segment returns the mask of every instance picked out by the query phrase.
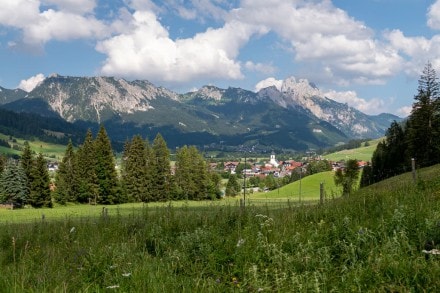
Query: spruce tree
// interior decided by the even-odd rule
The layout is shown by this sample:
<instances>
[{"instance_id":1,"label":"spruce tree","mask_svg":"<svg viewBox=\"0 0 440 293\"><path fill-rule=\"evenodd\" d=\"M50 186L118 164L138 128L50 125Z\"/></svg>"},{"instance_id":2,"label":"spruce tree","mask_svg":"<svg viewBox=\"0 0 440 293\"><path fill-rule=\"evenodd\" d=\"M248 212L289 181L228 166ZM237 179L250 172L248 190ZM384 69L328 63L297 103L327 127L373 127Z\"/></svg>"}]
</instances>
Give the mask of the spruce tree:
<instances>
[{"instance_id":1,"label":"spruce tree","mask_svg":"<svg viewBox=\"0 0 440 293\"><path fill-rule=\"evenodd\" d=\"M190 152L187 146L185 145L178 150L176 154L175 171L175 180L177 191L177 195L178 199L183 199L190 200L194 199L195 189L195 184L193 176L195 170L192 170L192 163L191 159Z\"/></svg>"},{"instance_id":2,"label":"spruce tree","mask_svg":"<svg viewBox=\"0 0 440 293\"><path fill-rule=\"evenodd\" d=\"M96 164L96 160L94 144L92 132L88 129L86 136L82 145L78 149L76 153L76 163L78 188L77 193L77 201L81 203L94 202L97 200L98 192L98 181L95 168Z\"/></svg>"},{"instance_id":3,"label":"spruce tree","mask_svg":"<svg viewBox=\"0 0 440 293\"><path fill-rule=\"evenodd\" d=\"M157 134L153 142L152 147L153 152L154 156L152 164L154 171L152 175L153 200L158 201L165 201L170 199L171 185L171 180L170 157L169 159L170 153L167 146L165 141L161 135Z\"/></svg>"},{"instance_id":4,"label":"spruce tree","mask_svg":"<svg viewBox=\"0 0 440 293\"><path fill-rule=\"evenodd\" d=\"M30 192L29 196L28 203L37 208L44 207L52 207L51 195L50 186L50 179L47 167L47 163L42 154L40 153L35 160L33 166L31 174L32 174L32 179Z\"/></svg>"},{"instance_id":5,"label":"spruce tree","mask_svg":"<svg viewBox=\"0 0 440 293\"><path fill-rule=\"evenodd\" d=\"M69 140L64 156L60 164L55 176L55 191L54 196L55 200L62 204L69 202L75 202L77 199L78 188L77 175L77 170L75 154L71 140Z\"/></svg>"},{"instance_id":6,"label":"spruce tree","mask_svg":"<svg viewBox=\"0 0 440 293\"><path fill-rule=\"evenodd\" d=\"M0 176L5 167L7 162L7 158L4 155L0 154Z\"/></svg>"},{"instance_id":7,"label":"spruce tree","mask_svg":"<svg viewBox=\"0 0 440 293\"><path fill-rule=\"evenodd\" d=\"M148 141L145 141L146 171L146 176L145 181L146 179L145 185L146 183L146 192L143 196L142 201L146 202L150 202L154 200L155 196L154 195L155 193L154 180L156 172L156 158L152 147Z\"/></svg>"},{"instance_id":8,"label":"spruce tree","mask_svg":"<svg viewBox=\"0 0 440 293\"><path fill-rule=\"evenodd\" d=\"M103 125L102 124L94 142L94 145L96 161L95 169L98 185L98 203L105 204L113 204L119 202L119 185L118 178L115 166L115 160L110 140Z\"/></svg>"},{"instance_id":9,"label":"spruce tree","mask_svg":"<svg viewBox=\"0 0 440 293\"><path fill-rule=\"evenodd\" d=\"M439 85L436 73L429 61L424 69L419 81L418 91L414 98L415 100L408 123L408 133L407 138L408 148L408 152L411 157L415 158L420 166L428 166L440 162L439 149L440 138L439 131L440 124L439 117Z\"/></svg>"},{"instance_id":10,"label":"spruce tree","mask_svg":"<svg viewBox=\"0 0 440 293\"><path fill-rule=\"evenodd\" d=\"M29 194L29 190L27 186L27 180L26 175L22 166L12 159L9 159L0 177L0 202L7 203L15 203L19 205L23 205L27 203L27 201Z\"/></svg>"},{"instance_id":11,"label":"spruce tree","mask_svg":"<svg viewBox=\"0 0 440 293\"><path fill-rule=\"evenodd\" d=\"M20 163L26 175L27 181L27 186L28 190L30 190L32 181L33 180L32 175L33 162L34 160L33 153L28 142L29 141L25 141L23 150L21 154Z\"/></svg>"},{"instance_id":12,"label":"spruce tree","mask_svg":"<svg viewBox=\"0 0 440 293\"><path fill-rule=\"evenodd\" d=\"M148 193L147 164L147 156L145 143L141 137L138 135L133 137L132 141L126 144L123 159L122 179L125 193L128 201L134 202L145 201L146 194Z\"/></svg>"}]
</instances>

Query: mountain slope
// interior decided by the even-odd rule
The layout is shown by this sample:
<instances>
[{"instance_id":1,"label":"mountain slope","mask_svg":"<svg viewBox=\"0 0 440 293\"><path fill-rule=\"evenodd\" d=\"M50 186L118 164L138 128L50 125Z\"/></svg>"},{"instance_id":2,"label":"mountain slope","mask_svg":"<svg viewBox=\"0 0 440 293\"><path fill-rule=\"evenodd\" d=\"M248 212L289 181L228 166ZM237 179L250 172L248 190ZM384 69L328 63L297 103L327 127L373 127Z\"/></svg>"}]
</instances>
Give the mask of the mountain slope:
<instances>
[{"instance_id":1,"label":"mountain slope","mask_svg":"<svg viewBox=\"0 0 440 293\"><path fill-rule=\"evenodd\" d=\"M292 107L301 108L308 112L309 114L329 123L336 127L350 137L355 138L367 138L365 137L376 138L382 136L393 120L401 121L401 118L391 114L383 114L376 116L367 115L346 104L340 103L325 97L317 87L313 84L304 79L297 81L294 77L290 77L282 82L280 90L273 86L259 91L258 96L269 98L279 105L287 108Z\"/></svg>"},{"instance_id":2,"label":"mountain slope","mask_svg":"<svg viewBox=\"0 0 440 293\"><path fill-rule=\"evenodd\" d=\"M159 131L173 147L185 144L223 146L253 145L267 148L283 148L295 150L301 150L331 146L354 137L381 137L388 126L388 116L378 116L376 120L348 106L323 97L315 86L303 80L297 81L293 78L287 79L280 90L274 87L263 89L257 93L238 88L221 89L214 86L206 86L194 92L179 94L161 87L157 87L147 81L130 81L108 77L68 77L53 75L41 82L30 92L4 90L3 107L18 112L29 112L48 117L59 117L67 121L96 127L97 124L105 123L107 130L114 140L124 141L136 133L152 139Z\"/></svg>"}]
</instances>

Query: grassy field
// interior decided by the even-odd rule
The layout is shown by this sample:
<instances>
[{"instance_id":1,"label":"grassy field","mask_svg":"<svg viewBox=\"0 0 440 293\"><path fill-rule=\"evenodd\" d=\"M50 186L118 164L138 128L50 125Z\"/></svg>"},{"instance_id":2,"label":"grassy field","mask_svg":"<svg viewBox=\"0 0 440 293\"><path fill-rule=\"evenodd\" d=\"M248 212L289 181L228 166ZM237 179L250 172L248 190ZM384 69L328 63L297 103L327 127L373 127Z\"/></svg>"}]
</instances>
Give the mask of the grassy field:
<instances>
[{"instance_id":1,"label":"grassy field","mask_svg":"<svg viewBox=\"0 0 440 293\"><path fill-rule=\"evenodd\" d=\"M304 200L308 201L319 200L320 194L320 182L324 183L324 189L326 194L328 198L340 195L340 188L335 186L334 181L334 171L329 171L316 174L302 178L301 181L296 181L287 185L281 187L281 188L267 192L262 192L248 195L252 199L289 199L293 201L299 201Z\"/></svg>"},{"instance_id":2,"label":"grassy field","mask_svg":"<svg viewBox=\"0 0 440 293\"><path fill-rule=\"evenodd\" d=\"M75 215L76 206L53 209L63 211L62 216L52 218L48 211L44 220L37 214L38 218L30 221L27 217L17 221L0 223L0 289L5 292L268 292L439 292L440 259L438 255L428 254L422 251L440 247L440 165L418 171L418 181L415 185L408 173L360 190L348 198L329 199L322 205L292 205L271 209L264 205L240 207L236 202L190 203L134 206L109 207L108 215L102 215L102 206L81 206L88 211L82 216ZM25 213L31 211L17 210L9 213Z\"/></svg>"},{"instance_id":3,"label":"grassy field","mask_svg":"<svg viewBox=\"0 0 440 293\"><path fill-rule=\"evenodd\" d=\"M60 161L64 155L65 150L67 146L49 143L37 140L32 141L28 141L31 148L35 153L43 153L46 159L54 161ZM21 155L22 152L20 150L16 150L12 148L8 148L0 146L0 153L6 154L10 154ZM15 145L22 149L24 144L25 140L18 138L14 138L16 142L8 141L11 145ZM0 139L9 140L9 136L0 133Z\"/></svg>"},{"instance_id":4,"label":"grassy field","mask_svg":"<svg viewBox=\"0 0 440 293\"><path fill-rule=\"evenodd\" d=\"M371 163L371 159L372 155L376 148L378 143L384 139L382 138L370 141L369 142L369 146L364 146L364 144L359 148L348 150L344 150L333 153L326 155L322 156L326 159L332 161L339 161L343 160L354 159L366 161L370 161Z\"/></svg>"}]
</instances>

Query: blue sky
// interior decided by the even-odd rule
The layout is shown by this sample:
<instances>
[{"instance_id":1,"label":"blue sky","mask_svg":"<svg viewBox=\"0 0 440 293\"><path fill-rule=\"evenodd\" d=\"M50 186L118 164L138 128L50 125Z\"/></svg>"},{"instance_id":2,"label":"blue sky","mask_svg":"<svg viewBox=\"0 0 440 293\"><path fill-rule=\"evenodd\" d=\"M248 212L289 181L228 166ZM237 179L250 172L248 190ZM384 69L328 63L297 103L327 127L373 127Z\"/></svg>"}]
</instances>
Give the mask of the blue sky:
<instances>
[{"instance_id":1,"label":"blue sky","mask_svg":"<svg viewBox=\"0 0 440 293\"><path fill-rule=\"evenodd\" d=\"M404 117L409 113L417 87L417 81L428 60L440 73L440 0L248 0L166 0L162 1L148 0L0 0L0 86L11 89L19 87L29 91L41 80L53 73L71 76L95 76L100 75L120 77L128 80L144 79L179 92L186 92L210 84L225 88L231 86L254 90L271 85L279 85L282 80L292 76L298 79L307 79L317 85L323 94L338 101L346 103L368 114L387 112Z\"/></svg>"}]
</instances>

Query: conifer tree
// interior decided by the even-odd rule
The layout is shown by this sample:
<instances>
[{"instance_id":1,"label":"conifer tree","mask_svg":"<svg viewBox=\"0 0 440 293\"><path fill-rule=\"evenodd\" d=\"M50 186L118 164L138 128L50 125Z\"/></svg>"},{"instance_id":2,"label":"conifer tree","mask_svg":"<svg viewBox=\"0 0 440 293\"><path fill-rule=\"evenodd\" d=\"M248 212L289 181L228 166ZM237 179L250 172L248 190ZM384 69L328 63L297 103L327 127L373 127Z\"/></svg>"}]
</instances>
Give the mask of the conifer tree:
<instances>
[{"instance_id":1,"label":"conifer tree","mask_svg":"<svg viewBox=\"0 0 440 293\"><path fill-rule=\"evenodd\" d=\"M42 154L40 153L35 160L33 166L31 174L32 174L32 179L30 192L29 196L28 203L37 208L42 207L52 207L51 195L50 186L50 179L47 167L47 163Z\"/></svg>"},{"instance_id":2,"label":"conifer tree","mask_svg":"<svg viewBox=\"0 0 440 293\"><path fill-rule=\"evenodd\" d=\"M440 138L439 129L440 125L439 116L439 85L436 73L429 61L424 69L419 81L418 91L414 98L413 108L408 122L407 139L409 156L414 157L420 166L428 166L440 162L440 155L439 148Z\"/></svg>"},{"instance_id":3,"label":"conifer tree","mask_svg":"<svg viewBox=\"0 0 440 293\"><path fill-rule=\"evenodd\" d=\"M32 181L33 180L32 175L33 162L34 160L32 151L28 142L29 141L25 141L24 144L24 148L21 154L20 163L26 175L27 181L27 186L28 190L30 190Z\"/></svg>"},{"instance_id":4,"label":"conifer tree","mask_svg":"<svg viewBox=\"0 0 440 293\"><path fill-rule=\"evenodd\" d=\"M122 179L124 188L128 201L135 202L144 201L145 197L148 192L147 165L147 155L144 140L138 135L133 137L131 142L126 144L126 145L123 157L123 162Z\"/></svg>"},{"instance_id":5,"label":"conifer tree","mask_svg":"<svg viewBox=\"0 0 440 293\"><path fill-rule=\"evenodd\" d=\"M27 186L27 180L26 175L22 166L12 159L9 159L0 177L0 202L7 203L15 203L21 205L26 204L29 194L29 190Z\"/></svg>"},{"instance_id":6,"label":"conifer tree","mask_svg":"<svg viewBox=\"0 0 440 293\"><path fill-rule=\"evenodd\" d=\"M190 200L194 199L195 190L196 188L193 176L195 172L192 169L192 163L190 153L190 151L186 145L178 150L176 154L175 171L175 180L177 191L177 199L183 199Z\"/></svg>"},{"instance_id":7,"label":"conifer tree","mask_svg":"<svg viewBox=\"0 0 440 293\"><path fill-rule=\"evenodd\" d=\"M54 196L55 200L63 204L67 202L75 202L77 199L78 186L77 179L77 170L75 154L71 140L69 140L64 156L62 160L59 165L59 167L55 176L55 191Z\"/></svg>"},{"instance_id":8,"label":"conifer tree","mask_svg":"<svg viewBox=\"0 0 440 293\"><path fill-rule=\"evenodd\" d=\"M94 145L96 161L95 169L98 185L98 203L105 204L113 204L119 202L119 185L118 178L115 166L115 160L110 140L103 125L102 124L94 142Z\"/></svg>"},{"instance_id":9,"label":"conifer tree","mask_svg":"<svg viewBox=\"0 0 440 293\"><path fill-rule=\"evenodd\" d=\"M155 189L154 186L154 179L156 171L156 163L157 161L152 147L148 141L146 139L145 143L146 163L146 179L145 177L146 183L145 181L146 187L146 193L142 196L142 201L146 202L150 202L154 200Z\"/></svg>"},{"instance_id":10,"label":"conifer tree","mask_svg":"<svg viewBox=\"0 0 440 293\"><path fill-rule=\"evenodd\" d=\"M0 154L0 176L5 167L7 162L7 158L4 155Z\"/></svg>"},{"instance_id":11,"label":"conifer tree","mask_svg":"<svg viewBox=\"0 0 440 293\"><path fill-rule=\"evenodd\" d=\"M161 135L157 134L153 142L152 147L153 152L154 156L152 164L154 170L152 176L153 200L158 201L165 201L170 199L171 186L171 182L170 155L168 148L165 141Z\"/></svg>"},{"instance_id":12,"label":"conifer tree","mask_svg":"<svg viewBox=\"0 0 440 293\"><path fill-rule=\"evenodd\" d=\"M373 169L371 165L367 164L367 165L363 167L363 169L360 182L360 187L365 187L370 185L374 183L373 173Z\"/></svg>"},{"instance_id":13,"label":"conifer tree","mask_svg":"<svg viewBox=\"0 0 440 293\"><path fill-rule=\"evenodd\" d=\"M95 151L92 132L88 129L83 143L78 149L76 153L77 177L78 184L78 188L77 201L81 203L86 203L91 201L96 202L98 194L98 181L95 168L96 164L96 160Z\"/></svg>"},{"instance_id":14,"label":"conifer tree","mask_svg":"<svg viewBox=\"0 0 440 293\"><path fill-rule=\"evenodd\" d=\"M189 149L189 154L192 161L193 182L195 187L194 200L199 200L206 199L210 196L208 194L208 190L210 183L210 179L206 162L203 157L203 155L199 152L195 146L191 146Z\"/></svg>"}]
</instances>

